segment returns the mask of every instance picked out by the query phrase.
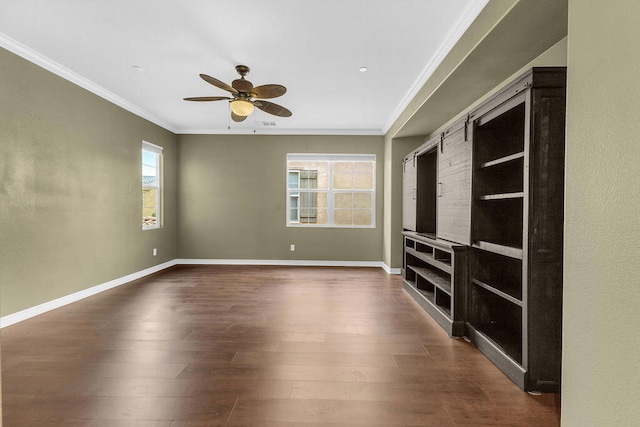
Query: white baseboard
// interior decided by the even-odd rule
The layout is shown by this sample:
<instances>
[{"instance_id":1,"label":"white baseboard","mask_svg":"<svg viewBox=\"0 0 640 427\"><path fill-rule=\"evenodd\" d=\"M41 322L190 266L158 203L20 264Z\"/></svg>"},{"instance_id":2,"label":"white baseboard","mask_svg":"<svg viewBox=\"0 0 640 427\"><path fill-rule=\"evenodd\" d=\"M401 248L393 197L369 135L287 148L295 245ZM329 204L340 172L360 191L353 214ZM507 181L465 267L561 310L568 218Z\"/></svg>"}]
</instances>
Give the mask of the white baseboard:
<instances>
[{"instance_id":1,"label":"white baseboard","mask_svg":"<svg viewBox=\"0 0 640 427\"><path fill-rule=\"evenodd\" d=\"M0 329L72 303L122 285L175 265L269 265L292 266L316 266L339 267L379 267L389 274L400 274L401 270L397 268L391 268L383 262L379 261L329 261L307 260L257 260L235 259L175 259L158 265L74 293L0 318Z\"/></svg>"},{"instance_id":2,"label":"white baseboard","mask_svg":"<svg viewBox=\"0 0 640 427\"><path fill-rule=\"evenodd\" d=\"M386 263L380 263L382 264L381 266L386 273L393 275L397 275L401 274L401 268L393 268L389 267Z\"/></svg>"},{"instance_id":3,"label":"white baseboard","mask_svg":"<svg viewBox=\"0 0 640 427\"><path fill-rule=\"evenodd\" d=\"M288 266L316 266L339 267L379 267L389 274L401 274L401 268L391 268L383 262L379 261L338 261L316 260L258 260L236 259L176 259L177 264L208 265L265 265Z\"/></svg>"},{"instance_id":4,"label":"white baseboard","mask_svg":"<svg viewBox=\"0 0 640 427\"><path fill-rule=\"evenodd\" d=\"M263 265L286 266L315 266L338 267L379 267L384 268L382 262L378 261L341 261L319 260L266 260L244 259L177 259L177 264L206 265Z\"/></svg>"},{"instance_id":5,"label":"white baseboard","mask_svg":"<svg viewBox=\"0 0 640 427\"><path fill-rule=\"evenodd\" d=\"M47 312L111 289L146 276L159 271L176 265L176 260L172 260L128 275L64 296L6 316L0 318L0 329L17 323Z\"/></svg>"}]
</instances>

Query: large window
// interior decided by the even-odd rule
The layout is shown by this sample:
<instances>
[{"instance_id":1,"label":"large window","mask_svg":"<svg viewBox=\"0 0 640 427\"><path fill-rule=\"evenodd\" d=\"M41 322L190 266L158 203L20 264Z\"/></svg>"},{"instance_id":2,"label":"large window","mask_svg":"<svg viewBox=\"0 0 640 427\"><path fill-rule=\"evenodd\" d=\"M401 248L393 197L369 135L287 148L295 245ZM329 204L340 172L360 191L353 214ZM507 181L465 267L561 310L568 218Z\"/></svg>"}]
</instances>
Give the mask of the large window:
<instances>
[{"instance_id":1,"label":"large window","mask_svg":"<svg viewBox=\"0 0 640 427\"><path fill-rule=\"evenodd\" d=\"M148 229L159 228L161 225L161 175L162 153L162 147L143 141L142 146L142 229Z\"/></svg>"},{"instance_id":2,"label":"large window","mask_svg":"<svg viewBox=\"0 0 640 427\"><path fill-rule=\"evenodd\" d=\"M301 226L370 228L375 226L375 155L321 154L287 154L287 226Z\"/></svg>"}]
</instances>

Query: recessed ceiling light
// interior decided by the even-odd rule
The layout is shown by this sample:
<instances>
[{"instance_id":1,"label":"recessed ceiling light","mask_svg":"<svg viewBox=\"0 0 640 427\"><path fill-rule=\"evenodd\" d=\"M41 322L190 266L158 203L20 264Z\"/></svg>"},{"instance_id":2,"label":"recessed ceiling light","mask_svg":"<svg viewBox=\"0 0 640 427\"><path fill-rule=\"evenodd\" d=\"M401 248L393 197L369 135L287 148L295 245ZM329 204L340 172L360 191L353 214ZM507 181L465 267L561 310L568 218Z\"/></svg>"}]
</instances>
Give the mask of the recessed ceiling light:
<instances>
[{"instance_id":1,"label":"recessed ceiling light","mask_svg":"<svg viewBox=\"0 0 640 427\"><path fill-rule=\"evenodd\" d=\"M143 71L143 68L140 66L136 65L135 64L132 68L137 71L141 71L139 72Z\"/></svg>"},{"instance_id":2,"label":"recessed ceiling light","mask_svg":"<svg viewBox=\"0 0 640 427\"><path fill-rule=\"evenodd\" d=\"M368 71L368 68L364 66L363 66L359 68L359 71L364 73L364 72Z\"/></svg>"}]
</instances>

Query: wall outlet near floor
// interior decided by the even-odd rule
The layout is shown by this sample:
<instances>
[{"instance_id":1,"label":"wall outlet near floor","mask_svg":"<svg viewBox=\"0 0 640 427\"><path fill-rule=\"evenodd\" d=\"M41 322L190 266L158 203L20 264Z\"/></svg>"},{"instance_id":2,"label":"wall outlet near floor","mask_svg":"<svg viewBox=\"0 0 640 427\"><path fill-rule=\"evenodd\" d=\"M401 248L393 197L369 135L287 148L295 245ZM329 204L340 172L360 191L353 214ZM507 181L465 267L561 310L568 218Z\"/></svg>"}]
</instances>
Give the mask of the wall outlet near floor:
<instances>
[{"instance_id":1,"label":"wall outlet near floor","mask_svg":"<svg viewBox=\"0 0 640 427\"><path fill-rule=\"evenodd\" d=\"M157 254L157 249L155 248L153 248L153 256L156 256Z\"/></svg>"},{"instance_id":2,"label":"wall outlet near floor","mask_svg":"<svg viewBox=\"0 0 640 427\"><path fill-rule=\"evenodd\" d=\"M295 244L291 244L290 247L290 251L293 251L291 252L295 251Z\"/></svg>"}]
</instances>

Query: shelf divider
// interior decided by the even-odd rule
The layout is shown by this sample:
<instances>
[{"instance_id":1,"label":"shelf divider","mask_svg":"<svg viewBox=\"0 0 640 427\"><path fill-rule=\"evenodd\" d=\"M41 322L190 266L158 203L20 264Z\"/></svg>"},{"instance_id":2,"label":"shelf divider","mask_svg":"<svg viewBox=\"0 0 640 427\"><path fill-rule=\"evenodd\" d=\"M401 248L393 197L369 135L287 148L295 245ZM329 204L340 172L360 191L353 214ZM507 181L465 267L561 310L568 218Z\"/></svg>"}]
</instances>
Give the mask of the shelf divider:
<instances>
[{"instance_id":1,"label":"shelf divider","mask_svg":"<svg viewBox=\"0 0 640 427\"><path fill-rule=\"evenodd\" d=\"M434 259L433 255L423 252L407 247L406 249L406 253L410 254L437 268L447 273L451 274L452 270L451 265L442 262Z\"/></svg>"},{"instance_id":2,"label":"shelf divider","mask_svg":"<svg viewBox=\"0 0 640 427\"><path fill-rule=\"evenodd\" d=\"M520 248L504 245L479 240L475 242L472 246L476 248L503 255L513 258L519 259L523 259L523 252L522 248Z\"/></svg>"},{"instance_id":3,"label":"shelf divider","mask_svg":"<svg viewBox=\"0 0 640 427\"><path fill-rule=\"evenodd\" d=\"M522 158L524 158L524 152L519 152L514 154L506 156L493 160L482 163L478 165L478 168L486 168L499 165L505 163L516 160Z\"/></svg>"},{"instance_id":4,"label":"shelf divider","mask_svg":"<svg viewBox=\"0 0 640 427\"><path fill-rule=\"evenodd\" d=\"M451 286L450 281L442 277L436 273L426 268L410 265L408 265L408 268L413 270L417 274L425 279L435 286L439 288L450 296L451 296Z\"/></svg>"},{"instance_id":5,"label":"shelf divider","mask_svg":"<svg viewBox=\"0 0 640 427\"><path fill-rule=\"evenodd\" d=\"M474 278L470 280L476 285L499 296L500 297L520 307L523 307L523 302L520 300L504 292L499 290L492 286Z\"/></svg>"},{"instance_id":6,"label":"shelf divider","mask_svg":"<svg viewBox=\"0 0 640 427\"><path fill-rule=\"evenodd\" d=\"M478 198L481 200L499 200L514 199L523 198L524 196L524 192L513 192L511 193L505 193L491 194L483 195Z\"/></svg>"}]
</instances>

